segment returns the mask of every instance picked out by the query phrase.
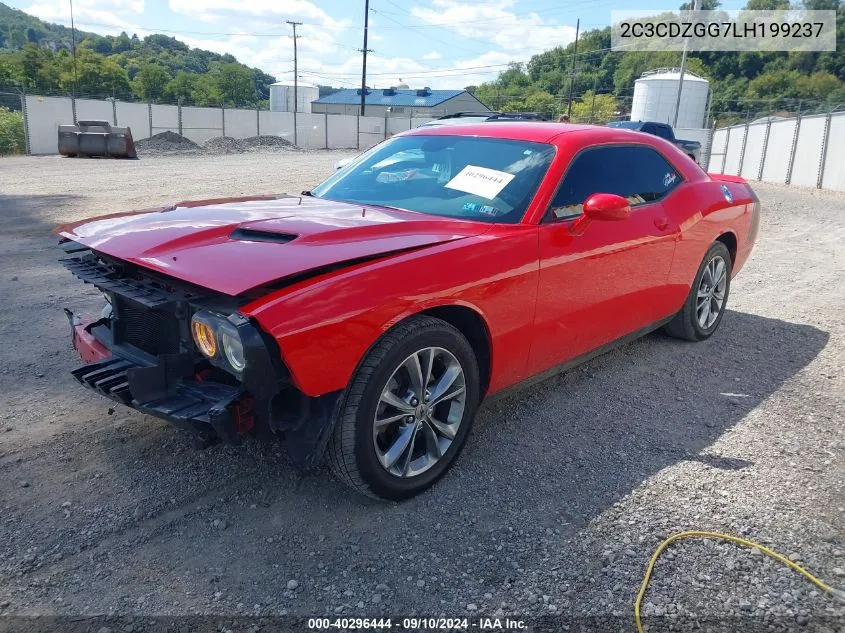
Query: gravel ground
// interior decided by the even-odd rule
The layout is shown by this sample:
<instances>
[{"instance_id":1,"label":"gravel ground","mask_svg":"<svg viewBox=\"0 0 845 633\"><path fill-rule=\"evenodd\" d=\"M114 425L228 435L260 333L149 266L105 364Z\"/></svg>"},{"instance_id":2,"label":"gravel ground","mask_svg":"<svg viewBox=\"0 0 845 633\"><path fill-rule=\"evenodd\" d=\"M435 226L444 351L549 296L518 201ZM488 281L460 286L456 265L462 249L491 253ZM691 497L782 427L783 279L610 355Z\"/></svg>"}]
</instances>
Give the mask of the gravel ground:
<instances>
[{"instance_id":1,"label":"gravel ground","mask_svg":"<svg viewBox=\"0 0 845 633\"><path fill-rule=\"evenodd\" d=\"M160 421L111 404L75 384L67 372L77 365L61 308L96 307L96 294L59 268L49 231L55 224L96 214L157 205L179 199L306 190L330 173L342 151L165 157L135 161L83 161L53 157L0 159L0 292L7 304L0 317L0 583L0 615L105 615L129 618L108 626L116 632L153 629L159 615L336 615L511 616L524 618L531 630L633 630L632 604L649 557L662 538L683 529L717 530L747 536L788 555L831 584L845 586L845 284L845 196L829 193L756 184L764 208L759 242L751 260L733 284L730 307L716 336L702 344L689 344L654 334L555 378L483 407L459 465L434 489L403 505L378 504L353 496L324 469L304 474L295 471L278 443L195 451L181 434ZM649 631L719 628L726 631L845 631L845 604L836 602L794 572L750 550L709 540L675 544L659 561L643 608ZM210 630L258 630L263 620L251 620L254 629L214 624Z\"/></svg>"}]
</instances>

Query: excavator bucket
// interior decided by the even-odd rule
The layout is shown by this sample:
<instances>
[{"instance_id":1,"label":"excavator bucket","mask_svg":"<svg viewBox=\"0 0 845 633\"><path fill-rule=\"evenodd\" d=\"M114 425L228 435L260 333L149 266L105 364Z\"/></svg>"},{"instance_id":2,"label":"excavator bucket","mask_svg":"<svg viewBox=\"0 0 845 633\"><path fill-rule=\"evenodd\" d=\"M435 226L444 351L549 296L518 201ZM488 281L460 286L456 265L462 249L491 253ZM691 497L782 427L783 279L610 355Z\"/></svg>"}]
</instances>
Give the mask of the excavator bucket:
<instances>
[{"instance_id":1,"label":"excavator bucket","mask_svg":"<svg viewBox=\"0 0 845 633\"><path fill-rule=\"evenodd\" d=\"M77 125L58 125L58 152L65 156L129 158L138 158L131 132L130 127L113 127L106 121L78 121Z\"/></svg>"}]
</instances>

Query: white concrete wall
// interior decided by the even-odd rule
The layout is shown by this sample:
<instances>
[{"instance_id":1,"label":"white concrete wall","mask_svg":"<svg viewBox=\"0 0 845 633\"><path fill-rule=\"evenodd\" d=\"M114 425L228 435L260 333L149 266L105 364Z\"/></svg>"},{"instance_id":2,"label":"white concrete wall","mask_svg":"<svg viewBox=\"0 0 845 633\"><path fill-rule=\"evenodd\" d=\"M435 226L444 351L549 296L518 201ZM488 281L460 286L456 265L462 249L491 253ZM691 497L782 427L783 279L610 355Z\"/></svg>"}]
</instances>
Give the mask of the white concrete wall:
<instances>
[{"instance_id":1,"label":"white concrete wall","mask_svg":"<svg viewBox=\"0 0 845 633\"><path fill-rule=\"evenodd\" d=\"M328 131L330 142L331 149L356 149L358 145L357 132L357 117L346 115L325 115L327 118Z\"/></svg>"},{"instance_id":2,"label":"white concrete wall","mask_svg":"<svg viewBox=\"0 0 845 633\"><path fill-rule=\"evenodd\" d=\"M845 140L845 113L839 113L832 116L828 138L829 145L824 166L822 188L840 191L845 191L845 148L843 144Z\"/></svg>"},{"instance_id":3,"label":"white concrete wall","mask_svg":"<svg viewBox=\"0 0 845 633\"><path fill-rule=\"evenodd\" d=\"M725 160L723 174L739 175L739 170L743 145L744 144L746 131L744 126L733 126L731 130L726 151L727 155Z\"/></svg>"},{"instance_id":4,"label":"white concrete wall","mask_svg":"<svg viewBox=\"0 0 845 633\"><path fill-rule=\"evenodd\" d=\"M210 139L222 135L222 113L220 108L186 107L182 107L182 135L196 143L201 144ZM160 131L155 127L155 118L154 121L154 132Z\"/></svg>"},{"instance_id":5,"label":"white concrete wall","mask_svg":"<svg viewBox=\"0 0 845 633\"><path fill-rule=\"evenodd\" d=\"M31 154L58 154L58 124L73 124L73 115L70 99L27 95L26 102L29 141Z\"/></svg>"},{"instance_id":6,"label":"white concrete wall","mask_svg":"<svg viewBox=\"0 0 845 633\"><path fill-rule=\"evenodd\" d=\"M739 156L744 152L740 175L746 179L777 183L786 183L788 178L791 185L845 191L845 112L828 115L814 115L796 119L792 119L715 130L709 171L716 173L736 174L739 167ZM728 136L728 148L723 150Z\"/></svg>"},{"instance_id":7,"label":"white concrete wall","mask_svg":"<svg viewBox=\"0 0 845 633\"><path fill-rule=\"evenodd\" d=\"M114 113L111 102L107 101L86 99L76 99L77 115L77 120L104 120L115 126Z\"/></svg>"},{"instance_id":8,"label":"white concrete wall","mask_svg":"<svg viewBox=\"0 0 845 633\"><path fill-rule=\"evenodd\" d=\"M387 119L387 133L388 137L411 129L411 118L406 118L391 117Z\"/></svg>"},{"instance_id":9,"label":"white concrete wall","mask_svg":"<svg viewBox=\"0 0 845 633\"><path fill-rule=\"evenodd\" d=\"M293 113L287 112L280 112L260 111L260 134L264 136L268 135L281 137L292 143L294 142L293 126Z\"/></svg>"},{"instance_id":10,"label":"white concrete wall","mask_svg":"<svg viewBox=\"0 0 845 633\"><path fill-rule=\"evenodd\" d=\"M723 159L726 147L727 137L727 128L715 130L712 138L708 164L705 168L706 171L714 173L721 173Z\"/></svg>"},{"instance_id":11,"label":"white concrete wall","mask_svg":"<svg viewBox=\"0 0 845 633\"><path fill-rule=\"evenodd\" d=\"M296 144L300 147L307 149L325 149L327 145L325 121L325 114L303 113L296 113Z\"/></svg>"},{"instance_id":12,"label":"white concrete wall","mask_svg":"<svg viewBox=\"0 0 845 633\"><path fill-rule=\"evenodd\" d=\"M362 150L367 149L381 142L385 139L384 121L383 117L367 117L359 117L359 146Z\"/></svg>"},{"instance_id":13,"label":"white concrete wall","mask_svg":"<svg viewBox=\"0 0 845 633\"><path fill-rule=\"evenodd\" d=\"M151 107L152 113L152 134L154 135L168 130L178 133L179 129L178 122L178 108L174 106L153 104Z\"/></svg>"},{"instance_id":14,"label":"white concrete wall","mask_svg":"<svg viewBox=\"0 0 845 633\"><path fill-rule=\"evenodd\" d=\"M258 122L255 110L237 109L225 109L225 128L226 136L237 138L249 138L257 135L258 131Z\"/></svg>"},{"instance_id":15,"label":"white concrete wall","mask_svg":"<svg viewBox=\"0 0 845 633\"><path fill-rule=\"evenodd\" d=\"M786 181L796 121L795 119L772 122L770 129L762 176L762 180L767 182L782 183Z\"/></svg>"},{"instance_id":16,"label":"white concrete wall","mask_svg":"<svg viewBox=\"0 0 845 633\"><path fill-rule=\"evenodd\" d=\"M122 102L118 101L116 105L118 116L118 125L130 128L134 140L141 140L149 137L149 113L147 104Z\"/></svg>"},{"instance_id":17,"label":"white concrete wall","mask_svg":"<svg viewBox=\"0 0 845 633\"><path fill-rule=\"evenodd\" d=\"M794 162L790 184L799 186L816 187L819 173L824 132L826 121L826 115L802 118L795 153L796 158Z\"/></svg>"}]
</instances>

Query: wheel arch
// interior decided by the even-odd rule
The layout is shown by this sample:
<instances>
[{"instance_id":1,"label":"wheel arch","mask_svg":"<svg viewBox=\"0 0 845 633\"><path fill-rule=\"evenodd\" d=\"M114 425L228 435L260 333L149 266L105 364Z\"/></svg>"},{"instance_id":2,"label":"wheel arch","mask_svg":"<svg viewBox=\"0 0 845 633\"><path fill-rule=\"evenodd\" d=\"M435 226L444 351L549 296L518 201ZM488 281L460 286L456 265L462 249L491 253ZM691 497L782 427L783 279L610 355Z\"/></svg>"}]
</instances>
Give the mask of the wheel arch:
<instances>
[{"instance_id":1,"label":"wheel arch","mask_svg":"<svg viewBox=\"0 0 845 633\"><path fill-rule=\"evenodd\" d=\"M427 308L414 314L422 314L443 320L459 330L469 342L475 354L479 369L479 376L481 380L480 389L482 396L486 393L490 383L492 364L492 341L489 328L481 313L470 307L460 304L447 304Z\"/></svg>"},{"instance_id":2,"label":"wheel arch","mask_svg":"<svg viewBox=\"0 0 845 633\"><path fill-rule=\"evenodd\" d=\"M714 240L724 244L730 253L732 266L735 264L736 260L738 244L736 236L732 231L726 231L721 234Z\"/></svg>"}]
</instances>

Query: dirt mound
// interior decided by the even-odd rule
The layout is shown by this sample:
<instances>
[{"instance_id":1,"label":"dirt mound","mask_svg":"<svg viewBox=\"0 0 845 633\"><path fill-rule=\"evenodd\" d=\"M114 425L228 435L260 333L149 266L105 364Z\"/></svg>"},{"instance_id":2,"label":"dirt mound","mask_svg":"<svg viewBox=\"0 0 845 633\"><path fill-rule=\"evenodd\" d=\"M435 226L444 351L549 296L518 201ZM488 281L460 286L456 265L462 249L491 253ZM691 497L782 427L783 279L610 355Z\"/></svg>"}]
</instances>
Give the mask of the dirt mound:
<instances>
[{"instance_id":1,"label":"dirt mound","mask_svg":"<svg viewBox=\"0 0 845 633\"><path fill-rule=\"evenodd\" d=\"M142 154L172 153L181 152L196 152L200 151L200 147L192 141L174 132L168 130L154 135L146 139L139 140L135 142L136 150Z\"/></svg>"}]
</instances>

